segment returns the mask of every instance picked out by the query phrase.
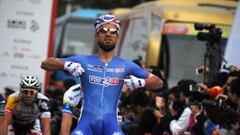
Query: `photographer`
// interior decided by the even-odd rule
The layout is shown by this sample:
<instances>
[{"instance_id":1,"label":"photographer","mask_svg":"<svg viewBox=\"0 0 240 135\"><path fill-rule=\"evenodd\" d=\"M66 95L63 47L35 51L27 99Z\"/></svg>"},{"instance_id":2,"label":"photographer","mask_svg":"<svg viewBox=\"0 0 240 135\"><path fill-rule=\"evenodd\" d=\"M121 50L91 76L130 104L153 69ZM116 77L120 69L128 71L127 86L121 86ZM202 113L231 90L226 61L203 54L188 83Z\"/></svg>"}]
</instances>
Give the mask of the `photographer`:
<instances>
[{"instance_id":1,"label":"photographer","mask_svg":"<svg viewBox=\"0 0 240 135\"><path fill-rule=\"evenodd\" d=\"M207 135L211 135L218 132L219 127L218 120L218 113L221 111L219 107L215 106L215 102L211 100L204 100L202 103L204 107L204 108L207 118L206 122L204 124L204 134Z\"/></svg>"},{"instance_id":2,"label":"photographer","mask_svg":"<svg viewBox=\"0 0 240 135\"><path fill-rule=\"evenodd\" d=\"M223 108L219 115L218 121L220 126L219 131L220 134L223 135L238 135L240 133L239 130L239 116L236 112L236 111L230 108L225 108L224 110Z\"/></svg>"},{"instance_id":3,"label":"photographer","mask_svg":"<svg viewBox=\"0 0 240 135\"><path fill-rule=\"evenodd\" d=\"M230 87L231 82L236 79L240 78L240 72L230 72L228 76L227 80L223 88L224 88L224 95L225 93L228 97L227 101L226 102L230 107L235 109L236 110L238 106L236 100L233 95L232 92L231 88Z\"/></svg>"},{"instance_id":4,"label":"photographer","mask_svg":"<svg viewBox=\"0 0 240 135\"><path fill-rule=\"evenodd\" d=\"M213 100L204 100L202 103L203 107L204 106L207 118L208 118L204 125L204 134L208 135L217 134L223 135L227 134L231 135L235 135L235 132L238 132L239 128L239 116L236 112L236 111L229 107L226 103L226 96L224 95L219 95Z\"/></svg>"}]
</instances>

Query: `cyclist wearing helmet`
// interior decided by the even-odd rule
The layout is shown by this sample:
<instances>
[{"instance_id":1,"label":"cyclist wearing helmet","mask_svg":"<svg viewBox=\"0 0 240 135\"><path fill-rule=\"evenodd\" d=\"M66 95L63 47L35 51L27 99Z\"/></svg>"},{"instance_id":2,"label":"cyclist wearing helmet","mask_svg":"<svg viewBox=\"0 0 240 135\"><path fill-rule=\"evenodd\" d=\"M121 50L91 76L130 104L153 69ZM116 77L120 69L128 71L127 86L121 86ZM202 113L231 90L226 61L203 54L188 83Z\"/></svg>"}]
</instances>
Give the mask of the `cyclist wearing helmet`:
<instances>
[{"instance_id":1,"label":"cyclist wearing helmet","mask_svg":"<svg viewBox=\"0 0 240 135\"><path fill-rule=\"evenodd\" d=\"M118 40L120 32L120 22L117 17L107 14L101 16L97 19L95 24L96 34L96 41L98 45L98 53L93 55L84 56L82 55L74 56L62 59L50 58L43 61L41 67L46 70L51 71L62 70L66 70L73 76L81 78L81 83L83 91L83 108L82 115L79 121L78 125L72 133L72 135L124 135L120 128L118 124L116 111L118 102L124 82L130 89L134 89L142 87L147 87L152 89L157 88L162 86L162 82L159 78L145 70L141 68L137 65L131 61L127 60L117 57L114 53L114 49ZM128 76L130 77L124 80Z\"/></svg>"},{"instance_id":2,"label":"cyclist wearing helmet","mask_svg":"<svg viewBox=\"0 0 240 135\"><path fill-rule=\"evenodd\" d=\"M83 98L81 86L80 84L76 84L69 88L64 94L63 98L62 115L61 127L60 134L62 135L66 135L70 133L73 122L73 118L75 119L80 117L81 113L82 103L82 98Z\"/></svg>"},{"instance_id":3,"label":"cyclist wearing helmet","mask_svg":"<svg viewBox=\"0 0 240 135\"><path fill-rule=\"evenodd\" d=\"M26 76L21 80L20 85L20 91L14 93L9 96L5 109L5 122L4 127L5 135L7 134L8 126L12 125L14 129L15 135L50 135L50 117L51 115L49 109L48 102L48 98L38 92L41 90L41 84L37 78L38 77L32 76Z\"/></svg>"}]
</instances>

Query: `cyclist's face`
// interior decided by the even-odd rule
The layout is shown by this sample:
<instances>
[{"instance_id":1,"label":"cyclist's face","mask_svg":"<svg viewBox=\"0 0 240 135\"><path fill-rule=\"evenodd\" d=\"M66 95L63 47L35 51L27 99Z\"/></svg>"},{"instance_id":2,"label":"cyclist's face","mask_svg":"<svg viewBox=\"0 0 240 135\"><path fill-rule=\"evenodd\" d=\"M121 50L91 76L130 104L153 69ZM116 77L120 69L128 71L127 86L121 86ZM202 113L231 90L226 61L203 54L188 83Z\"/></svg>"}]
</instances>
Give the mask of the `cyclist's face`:
<instances>
[{"instance_id":1,"label":"cyclist's face","mask_svg":"<svg viewBox=\"0 0 240 135\"><path fill-rule=\"evenodd\" d=\"M25 89L21 89L21 93L23 101L26 105L31 105L34 101L37 94L37 90L29 88L23 88Z\"/></svg>"},{"instance_id":2,"label":"cyclist's face","mask_svg":"<svg viewBox=\"0 0 240 135\"><path fill-rule=\"evenodd\" d=\"M118 30L115 26L115 25L109 23L102 25L99 29L99 31L96 36L97 38L97 42L100 48L105 51L107 52L112 51L115 47L119 36L118 35Z\"/></svg>"}]
</instances>

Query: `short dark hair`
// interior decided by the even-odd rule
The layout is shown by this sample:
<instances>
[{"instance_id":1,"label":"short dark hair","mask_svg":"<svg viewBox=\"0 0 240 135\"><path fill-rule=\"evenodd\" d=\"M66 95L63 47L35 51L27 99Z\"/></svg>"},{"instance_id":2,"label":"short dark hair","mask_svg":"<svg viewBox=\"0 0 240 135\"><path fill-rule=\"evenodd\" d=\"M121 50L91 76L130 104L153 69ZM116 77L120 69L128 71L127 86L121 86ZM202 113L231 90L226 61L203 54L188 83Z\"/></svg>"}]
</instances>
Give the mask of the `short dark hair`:
<instances>
[{"instance_id":1,"label":"short dark hair","mask_svg":"<svg viewBox=\"0 0 240 135\"><path fill-rule=\"evenodd\" d=\"M197 82L193 80L187 79L182 79L184 80L180 80L177 84L178 87L180 92L181 92L186 96L188 97L191 96L191 91L189 90L189 86L192 85L197 85Z\"/></svg>"},{"instance_id":2,"label":"short dark hair","mask_svg":"<svg viewBox=\"0 0 240 135\"><path fill-rule=\"evenodd\" d=\"M230 72L228 76L231 77L235 77L240 78L240 72L236 71L231 71L233 72Z\"/></svg>"},{"instance_id":3,"label":"short dark hair","mask_svg":"<svg viewBox=\"0 0 240 135\"><path fill-rule=\"evenodd\" d=\"M141 88L135 90L131 93L132 95L131 100L131 104L135 106L139 105L139 106L143 107L147 106L150 100L146 93L145 94L145 89Z\"/></svg>"},{"instance_id":4,"label":"short dark hair","mask_svg":"<svg viewBox=\"0 0 240 135\"><path fill-rule=\"evenodd\" d=\"M170 88L168 92L168 95L173 94L176 99L179 99L179 88L177 86L173 86L175 87Z\"/></svg>"},{"instance_id":5,"label":"short dark hair","mask_svg":"<svg viewBox=\"0 0 240 135\"><path fill-rule=\"evenodd\" d=\"M235 92L239 98L240 96L240 79L239 78L234 80L233 80L230 85L231 91L234 95Z\"/></svg>"}]
</instances>

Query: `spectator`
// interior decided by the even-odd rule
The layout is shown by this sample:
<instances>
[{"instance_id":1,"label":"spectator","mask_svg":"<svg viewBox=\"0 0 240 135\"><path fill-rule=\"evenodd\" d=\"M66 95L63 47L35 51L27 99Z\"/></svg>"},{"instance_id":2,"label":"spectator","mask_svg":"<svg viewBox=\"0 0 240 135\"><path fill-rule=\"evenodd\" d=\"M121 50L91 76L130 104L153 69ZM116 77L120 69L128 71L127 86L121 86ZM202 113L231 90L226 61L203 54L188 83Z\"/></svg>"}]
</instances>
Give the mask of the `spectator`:
<instances>
[{"instance_id":1,"label":"spectator","mask_svg":"<svg viewBox=\"0 0 240 135\"><path fill-rule=\"evenodd\" d=\"M236 98L235 100L234 97L232 95L232 91L230 87L231 82L236 79L240 78L240 72L239 72L233 71L235 72L230 72L226 83L224 86L224 92L228 97L227 101L226 102L230 107L235 109L236 110L238 106L236 102Z\"/></svg>"},{"instance_id":2,"label":"spectator","mask_svg":"<svg viewBox=\"0 0 240 135\"><path fill-rule=\"evenodd\" d=\"M231 101L237 105L237 109L236 110L239 115L240 115L240 78L233 80L230 85L231 93L232 93L229 98L231 99Z\"/></svg>"},{"instance_id":3,"label":"spectator","mask_svg":"<svg viewBox=\"0 0 240 135\"><path fill-rule=\"evenodd\" d=\"M173 87L169 90L167 97L167 104L169 104L176 100L178 100L180 98L179 94L179 90L177 86Z\"/></svg>"},{"instance_id":4,"label":"spectator","mask_svg":"<svg viewBox=\"0 0 240 135\"><path fill-rule=\"evenodd\" d=\"M189 125L189 120L191 112L190 108L189 107L185 108L183 103L179 100L176 100L174 101L169 105L169 109L171 114L173 118L173 119L170 123L170 129L173 135L180 135L184 133L184 132L188 130L187 129Z\"/></svg>"},{"instance_id":5,"label":"spectator","mask_svg":"<svg viewBox=\"0 0 240 135\"><path fill-rule=\"evenodd\" d=\"M153 114L153 108L148 108L149 100L150 102L149 98L144 91L144 89L139 89L135 91L134 90L134 94L132 98L132 104L135 108L135 110L137 117L138 120L136 121L139 121L137 125L136 129L134 133L134 135L144 135L146 133L151 133L152 130L157 121L154 115Z\"/></svg>"},{"instance_id":6,"label":"spectator","mask_svg":"<svg viewBox=\"0 0 240 135\"><path fill-rule=\"evenodd\" d=\"M156 109L154 111L154 116L155 116L157 120L157 124L155 124L155 125L152 132L153 135L162 135L164 133L171 133L169 126L171 119L172 121L172 116L170 116L170 114L167 107L169 107L166 105L168 105L164 98L160 93L156 98L156 104L155 102Z\"/></svg>"}]
</instances>

